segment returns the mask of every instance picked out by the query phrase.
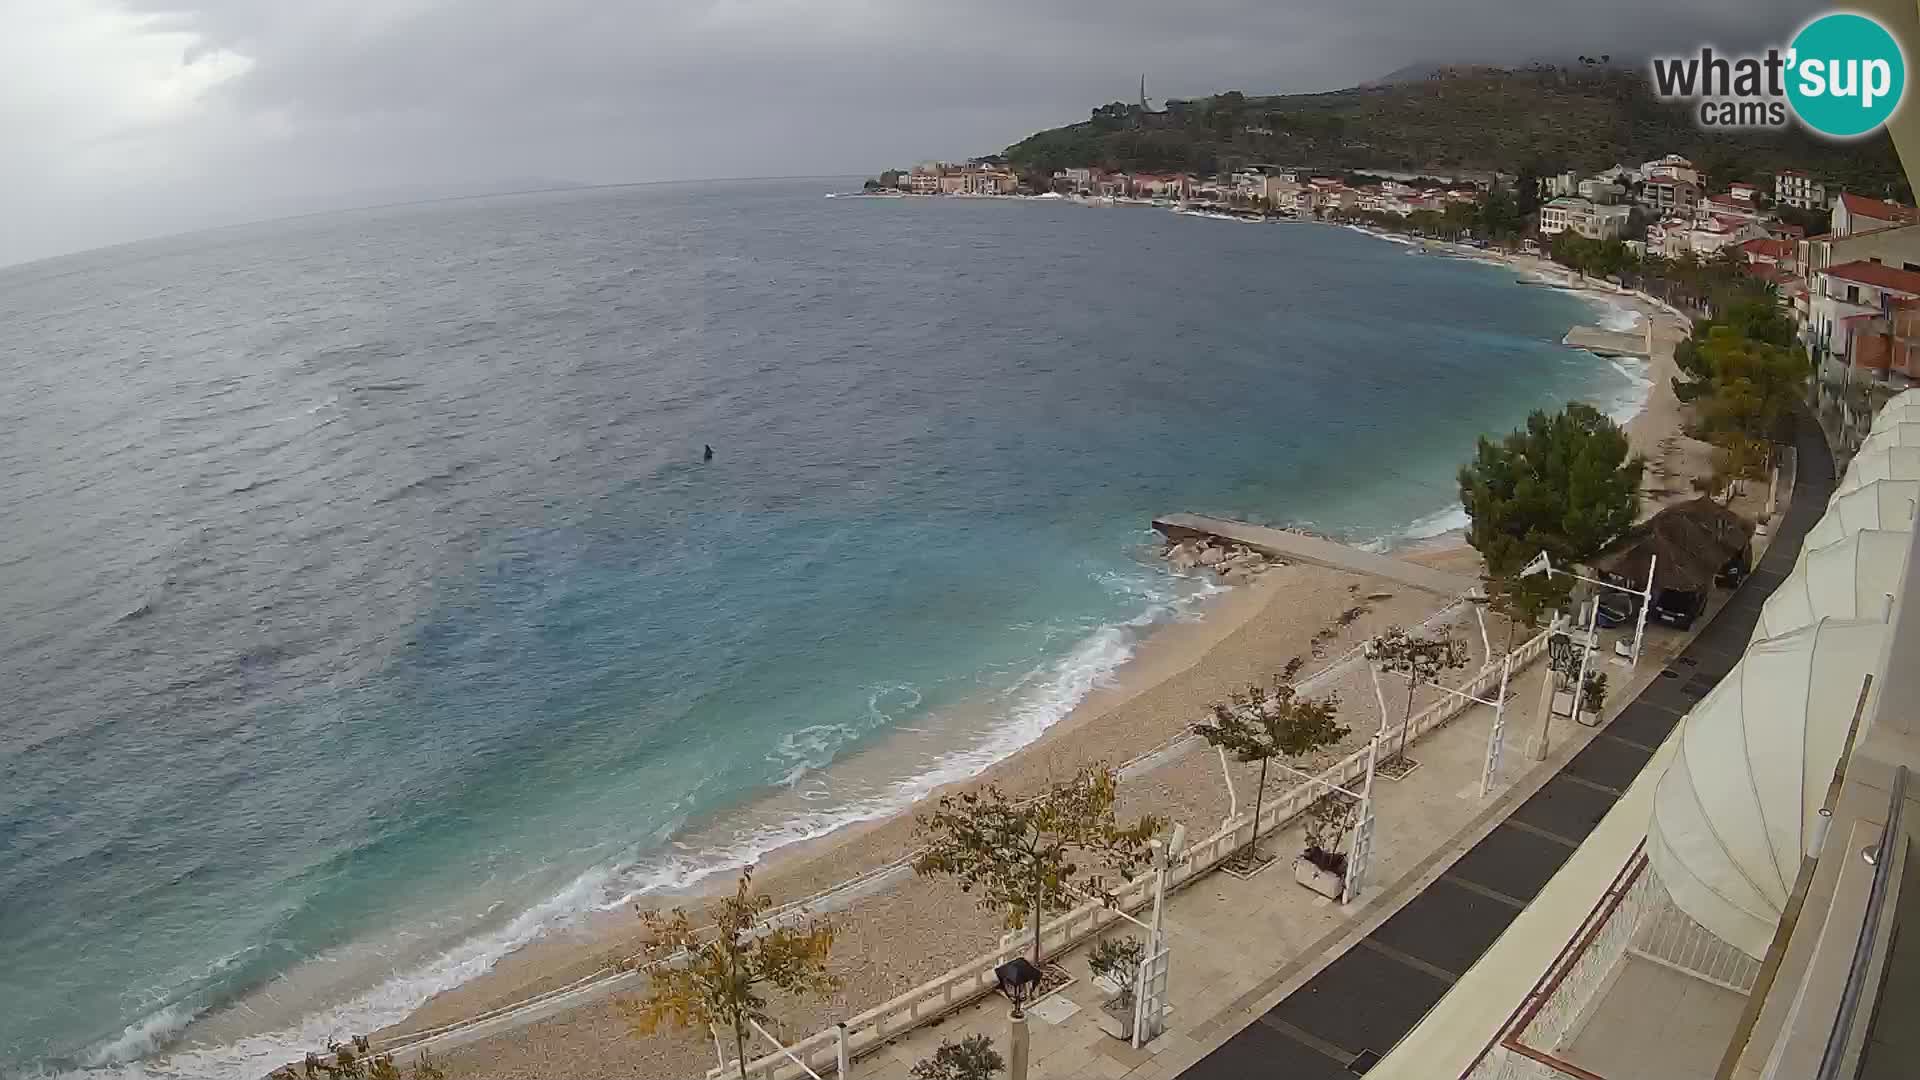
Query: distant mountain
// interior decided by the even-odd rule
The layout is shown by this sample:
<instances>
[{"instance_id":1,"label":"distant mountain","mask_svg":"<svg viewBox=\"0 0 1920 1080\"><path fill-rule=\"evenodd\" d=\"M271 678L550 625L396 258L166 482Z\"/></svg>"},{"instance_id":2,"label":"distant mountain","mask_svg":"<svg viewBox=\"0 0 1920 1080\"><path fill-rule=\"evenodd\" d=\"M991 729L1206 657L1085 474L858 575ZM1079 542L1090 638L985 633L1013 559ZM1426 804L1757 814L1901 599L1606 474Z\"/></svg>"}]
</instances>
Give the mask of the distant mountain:
<instances>
[{"instance_id":1,"label":"distant mountain","mask_svg":"<svg viewBox=\"0 0 1920 1080\"><path fill-rule=\"evenodd\" d=\"M1849 143L1820 141L1799 130L1710 133L1700 128L1688 107L1654 99L1644 71L1620 69L1617 57L1612 66L1538 64L1518 69L1457 65L1409 65L1369 85L1316 94L1249 96L1235 91L1189 101L1170 101L1166 110L1146 114L1123 102L1100 107L1088 121L1037 133L1006 149L1010 161L1024 176L1049 176L1060 167L1093 166L1123 170L1212 172L1237 163L1285 163L1332 171L1376 169L1418 173L1590 171L1681 152L1706 169L1716 186L1737 179L1763 180L1780 167L1802 167L1861 192L1906 194L1906 180L1886 135Z\"/></svg>"}]
</instances>

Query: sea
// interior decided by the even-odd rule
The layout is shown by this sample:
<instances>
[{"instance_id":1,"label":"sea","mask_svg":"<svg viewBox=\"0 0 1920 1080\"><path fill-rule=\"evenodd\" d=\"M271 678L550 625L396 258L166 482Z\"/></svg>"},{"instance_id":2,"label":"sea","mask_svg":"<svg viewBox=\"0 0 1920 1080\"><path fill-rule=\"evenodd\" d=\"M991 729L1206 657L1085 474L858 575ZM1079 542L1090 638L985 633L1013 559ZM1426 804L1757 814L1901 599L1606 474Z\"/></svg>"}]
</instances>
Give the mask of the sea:
<instances>
[{"instance_id":1,"label":"sea","mask_svg":"<svg viewBox=\"0 0 1920 1080\"><path fill-rule=\"evenodd\" d=\"M545 931L641 896L689 889L782 846L892 811L1029 743L1120 667L1156 626L1193 617L1216 586L1167 572L1153 554L1152 516L1182 509L1287 524L1384 549L1461 527L1454 476L1477 439L1576 398L1629 418L1646 399L1645 373L1559 344L1571 324L1632 325L1632 313L1489 266L1330 225L1239 222L1046 200L827 197L842 180L612 187L372 209L198 233L0 269L0 1074L247 1078L327 1042L388 1023Z\"/></svg>"}]
</instances>

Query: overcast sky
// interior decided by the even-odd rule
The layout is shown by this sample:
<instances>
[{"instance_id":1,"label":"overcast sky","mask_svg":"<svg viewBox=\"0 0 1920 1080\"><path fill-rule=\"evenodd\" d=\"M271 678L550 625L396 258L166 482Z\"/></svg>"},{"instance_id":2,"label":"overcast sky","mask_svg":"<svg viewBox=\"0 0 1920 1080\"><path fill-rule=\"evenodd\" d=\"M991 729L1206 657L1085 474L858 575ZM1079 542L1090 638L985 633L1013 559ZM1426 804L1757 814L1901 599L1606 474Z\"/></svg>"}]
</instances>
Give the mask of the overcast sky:
<instances>
[{"instance_id":1,"label":"overcast sky","mask_svg":"<svg viewBox=\"0 0 1920 1080\"><path fill-rule=\"evenodd\" d=\"M732 176L865 174L917 160L991 153L1039 128L1083 119L1092 105L1134 95L1142 71L1155 99L1237 88L1252 93L1336 89L1415 63L1608 53L1621 57L1712 42L1733 46L1782 40L1816 5L1790 0L960 0L0 0L0 264L139 237L392 195L428 195L509 181L555 179L594 183Z\"/></svg>"}]
</instances>

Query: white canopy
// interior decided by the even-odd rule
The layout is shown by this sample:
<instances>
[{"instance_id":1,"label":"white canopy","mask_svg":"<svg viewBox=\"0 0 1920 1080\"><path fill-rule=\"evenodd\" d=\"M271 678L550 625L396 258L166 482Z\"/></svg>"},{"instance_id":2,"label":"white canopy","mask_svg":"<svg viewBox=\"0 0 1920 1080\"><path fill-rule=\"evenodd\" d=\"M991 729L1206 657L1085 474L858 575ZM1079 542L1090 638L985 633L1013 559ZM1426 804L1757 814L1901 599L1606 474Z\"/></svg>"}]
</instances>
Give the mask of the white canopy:
<instances>
[{"instance_id":1,"label":"white canopy","mask_svg":"<svg viewBox=\"0 0 1920 1080\"><path fill-rule=\"evenodd\" d=\"M1876 420L1876 424L1856 452L1856 457L1863 457L1874 453L1883 447L1904 446L1920 446L1920 414L1916 414L1914 422L1901 421L1882 424Z\"/></svg>"},{"instance_id":2,"label":"white canopy","mask_svg":"<svg viewBox=\"0 0 1920 1080\"><path fill-rule=\"evenodd\" d=\"M1839 619L1885 620L1890 612L1890 594L1897 593L1904 574L1907 551L1912 538L1910 533L1865 529L1837 542L1817 548L1804 547L1793 569L1765 603L1751 639L1756 642L1794 631L1828 617Z\"/></svg>"},{"instance_id":3,"label":"white canopy","mask_svg":"<svg viewBox=\"0 0 1920 1080\"><path fill-rule=\"evenodd\" d=\"M1872 453L1859 455L1854 458L1836 491L1836 495L1852 491L1876 480L1920 480L1920 447L1912 446L1883 447Z\"/></svg>"},{"instance_id":4,"label":"white canopy","mask_svg":"<svg viewBox=\"0 0 1920 1080\"><path fill-rule=\"evenodd\" d=\"M1903 532L1911 532L1916 507L1920 507L1920 481L1892 480L1877 480L1832 498L1825 513L1804 538L1804 549L1809 550L1825 546L1862 529L1876 529Z\"/></svg>"},{"instance_id":5,"label":"white canopy","mask_svg":"<svg viewBox=\"0 0 1920 1080\"><path fill-rule=\"evenodd\" d=\"M1844 622L1830 619L1750 646L1739 663L1687 716L1678 735L1679 747L1657 785L1647 843L1652 867L1678 907L1712 933L1758 960L1766 951L1815 828L1815 822L1843 748L1863 679L1876 665L1887 626L1879 621Z\"/></svg>"},{"instance_id":6,"label":"white canopy","mask_svg":"<svg viewBox=\"0 0 1920 1080\"><path fill-rule=\"evenodd\" d=\"M1920 393L1913 390L1907 390L1891 398L1874 418L1872 428L1876 431L1885 426L1908 422L1920 422Z\"/></svg>"}]
</instances>

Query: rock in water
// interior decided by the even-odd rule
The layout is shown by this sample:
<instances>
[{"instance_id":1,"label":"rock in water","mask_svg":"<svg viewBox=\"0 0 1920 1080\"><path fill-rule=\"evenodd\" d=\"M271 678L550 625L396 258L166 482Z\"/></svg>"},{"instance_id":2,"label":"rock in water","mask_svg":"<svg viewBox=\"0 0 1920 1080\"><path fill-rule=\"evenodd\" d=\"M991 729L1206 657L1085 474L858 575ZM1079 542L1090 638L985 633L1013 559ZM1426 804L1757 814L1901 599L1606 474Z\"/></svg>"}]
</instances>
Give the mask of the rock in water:
<instances>
[{"instance_id":1,"label":"rock in water","mask_svg":"<svg viewBox=\"0 0 1920 1080\"><path fill-rule=\"evenodd\" d=\"M1213 566L1222 562L1227 556L1219 548L1207 547L1200 552L1198 562L1204 566Z\"/></svg>"}]
</instances>

